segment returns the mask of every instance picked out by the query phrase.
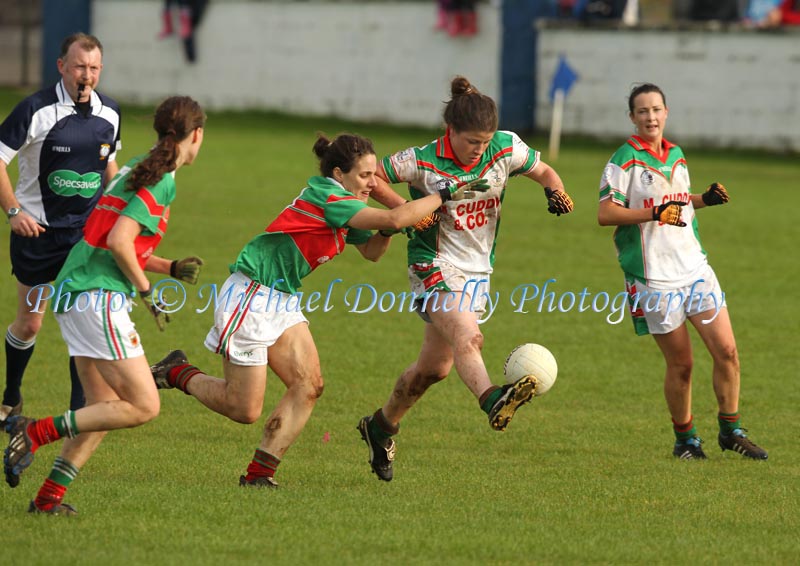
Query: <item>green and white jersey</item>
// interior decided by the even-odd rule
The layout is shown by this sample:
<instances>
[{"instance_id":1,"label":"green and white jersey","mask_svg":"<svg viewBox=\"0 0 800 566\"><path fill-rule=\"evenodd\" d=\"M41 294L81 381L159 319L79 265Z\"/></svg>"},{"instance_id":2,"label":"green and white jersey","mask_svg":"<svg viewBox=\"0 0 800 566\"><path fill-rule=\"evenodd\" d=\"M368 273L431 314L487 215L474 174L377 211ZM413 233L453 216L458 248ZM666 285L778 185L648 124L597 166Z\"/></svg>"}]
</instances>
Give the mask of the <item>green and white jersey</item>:
<instances>
[{"instance_id":1,"label":"green and white jersey","mask_svg":"<svg viewBox=\"0 0 800 566\"><path fill-rule=\"evenodd\" d=\"M696 275L707 265L707 258L700 242L695 213L690 197L691 189L689 174L683 152L679 146L663 140L661 157L655 154L644 140L634 135L613 154L604 171L600 183L599 201L610 199L615 203L631 209L651 208L670 201L678 201L687 203L682 209L682 219L688 226L680 227L653 221L632 225L618 226L613 235L619 262L628 280L636 279L652 287L666 289L684 286L696 280Z\"/></svg>"},{"instance_id":2,"label":"green and white jersey","mask_svg":"<svg viewBox=\"0 0 800 566\"><path fill-rule=\"evenodd\" d=\"M349 228L346 223L358 212L367 206L332 178L317 176L309 179L308 185L294 201L260 234L254 238L243 248L235 262L230 267L230 273L241 272L259 284L292 294L301 286L301 280L319 266L343 252L345 244L363 244L372 236L372 231Z\"/></svg>"},{"instance_id":3,"label":"green and white jersey","mask_svg":"<svg viewBox=\"0 0 800 566\"><path fill-rule=\"evenodd\" d=\"M540 154L529 147L513 132L497 131L480 160L472 165L463 165L456 158L450 145L448 133L423 147L409 148L384 158L382 164L390 183L407 182L412 199L417 199L432 194L454 183L481 178L487 179L491 188L473 200L451 201L443 204L439 211L441 222L408 242L408 265L415 265L423 268L435 259L444 259L463 271L475 273L492 273L495 245L499 227L501 206L507 181L511 176L529 173L539 164Z\"/></svg>"},{"instance_id":4,"label":"green and white jersey","mask_svg":"<svg viewBox=\"0 0 800 566\"><path fill-rule=\"evenodd\" d=\"M170 212L170 205L176 197L175 171L168 172L153 186L140 188L134 191L127 189L126 185L131 172L145 156L140 156L132 159L123 167L109 184L86 222L83 239L73 247L57 277L54 286L63 293L70 292L70 299L63 302L54 302L53 307L56 312L62 312L72 305L77 293L88 290L99 289L122 292L130 297L135 291L135 287L122 272L108 247L107 238L120 216L126 216L136 221L141 227L141 232L134 238L134 247L138 264L143 270L149 257L153 255L167 229Z\"/></svg>"}]
</instances>

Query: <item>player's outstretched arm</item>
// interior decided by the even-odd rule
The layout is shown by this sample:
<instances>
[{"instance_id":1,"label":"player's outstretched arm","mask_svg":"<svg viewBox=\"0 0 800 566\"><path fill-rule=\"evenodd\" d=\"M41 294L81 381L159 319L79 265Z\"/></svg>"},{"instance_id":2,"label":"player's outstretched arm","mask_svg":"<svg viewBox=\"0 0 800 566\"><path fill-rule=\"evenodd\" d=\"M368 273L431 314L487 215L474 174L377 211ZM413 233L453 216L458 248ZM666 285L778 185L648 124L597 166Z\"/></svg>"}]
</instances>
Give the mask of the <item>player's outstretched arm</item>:
<instances>
[{"instance_id":1,"label":"player's outstretched arm","mask_svg":"<svg viewBox=\"0 0 800 566\"><path fill-rule=\"evenodd\" d=\"M548 204L548 212L559 215L568 213L572 211L574 207L573 201L564 188L564 184L557 172L550 166L544 162L540 161L533 170L525 175L527 177L542 185L544 189Z\"/></svg>"}]
</instances>

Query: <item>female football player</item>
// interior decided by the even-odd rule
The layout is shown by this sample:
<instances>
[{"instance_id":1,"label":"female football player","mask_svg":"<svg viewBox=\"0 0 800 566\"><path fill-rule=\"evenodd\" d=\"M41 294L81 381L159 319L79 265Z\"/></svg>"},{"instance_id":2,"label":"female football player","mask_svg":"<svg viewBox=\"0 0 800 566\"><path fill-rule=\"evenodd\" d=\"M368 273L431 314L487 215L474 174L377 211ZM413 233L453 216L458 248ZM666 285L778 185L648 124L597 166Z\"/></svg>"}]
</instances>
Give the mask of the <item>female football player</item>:
<instances>
[{"instance_id":1,"label":"female football player","mask_svg":"<svg viewBox=\"0 0 800 566\"><path fill-rule=\"evenodd\" d=\"M718 404L719 444L722 450L732 450L752 459L767 459L767 452L753 443L741 428L739 412L740 371L736 344L723 293L699 240L695 209L727 203L730 198L722 184L712 183L703 194L692 194L687 165L681 148L663 138L669 110L662 90L652 83L634 87L629 96L629 117L637 132L613 154L604 171L600 185L599 224L617 226L614 238L630 299L633 322L638 335L652 334L666 361L664 391L676 438L672 454L679 459L707 459L691 416L691 383L693 359L687 320L696 328L713 359L713 385Z\"/></svg>"},{"instance_id":2,"label":"female football player","mask_svg":"<svg viewBox=\"0 0 800 566\"><path fill-rule=\"evenodd\" d=\"M473 198L477 191L484 190L481 180L443 187L432 195L390 210L371 208L365 203L376 186L377 161L371 141L358 135L342 134L331 141L321 134L312 149L320 161L321 176L311 177L299 196L262 232L245 246L230 269L232 274L220 290L213 326L205 340L206 347L222 356L224 380L210 375L189 364L183 350L173 351L151 369L158 388L177 388L193 396L209 408L237 422L248 424L258 420L262 412L268 365L286 386L286 392L267 419L260 445L239 482L241 486L276 488L275 472L285 453L300 434L323 390L323 382L317 350L305 317L292 296L301 285L301 280L319 266L342 253L345 243L354 244L365 259L377 261L387 249L392 234L425 218L446 202Z\"/></svg>"},{"instance_id":3,"label":"female football player","mask_svg":"<svg viewBox=\"0 0 800 566\"><path fill-rule=\"evenodd\" d=\"M75 356L79 375L86 395L86 407L38 420L20 416L12 417L7 424L10 440L4 454L5 479L13 488L18 484L21 472L31 464L35 452L43 445L67 437L60 454L29 510L34 513L73 515L76 509L62 501L68 487L99 444L107 431L140 426L159 415L160 402L138 334L128 314L128 299L137 291L161 328L165 316L152 296L152 288L144 271L166 274L196 284L202 260L193 257L175 261L152 255L166 231L170 205L176 195L175 174L179 168L194 163L203 142L205 116L199 104L188 97L173 97L164 101L156 111L153 123L159 139L148 154L129 161L112 180L86 224L83 238L71 251L54 284L60 295L52 300L56 318L71 356Z\"/></svg>"},{"instance_id":4,"label":"female football player","mask_svg":"<svg viewBox=\"0 0 800 566\"><path fill-rule=\"evenodd\" d=\"M559 215L571 212L573 205L557 172L540 160L539 152L529 148L514 132L498 131L498 115L495 101L481 93L465 77L456 77L451 84L451 99L444 109L445 135L424 146L406 149L383 159L378 174L387 183L407 182L414 200L436 192L440 187L485 177L491 188L468 205L450 202L442 207L439 223L410 242L408 248L408 271L412 291L427 298L418 304L418 312L426 324L420 355L400 376L384 406L360 421L358 428L369 449L371 467L380 480L389 481L393 478L393 461L396 447L392 438L399 430L399 422L431 385L445 379L454 365L461 379L475 397L493 429L500 431L505 429L518 407L530 400L534 394L534 382L529 375L502 388L491 383L482 358L483 336L479 328L479 319L485 310L503 195L509 178L518 174L543 185L550 212ZM404 199L383 185L373 196L387 206L395 206Z\"/></svg>"}]
</instances>

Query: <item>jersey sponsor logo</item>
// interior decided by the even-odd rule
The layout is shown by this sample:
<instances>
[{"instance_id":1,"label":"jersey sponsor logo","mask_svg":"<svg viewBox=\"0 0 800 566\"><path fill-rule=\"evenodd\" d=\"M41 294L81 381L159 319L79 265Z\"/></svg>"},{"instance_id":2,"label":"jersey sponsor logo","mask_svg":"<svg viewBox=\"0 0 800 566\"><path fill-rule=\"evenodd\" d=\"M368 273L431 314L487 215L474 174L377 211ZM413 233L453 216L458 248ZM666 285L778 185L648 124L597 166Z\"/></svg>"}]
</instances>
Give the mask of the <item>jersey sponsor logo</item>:
<instances>
[{"instance_id":1,"label":"jersey sponsor logo","mask_svg":"<svg viewBox=\"0 0 800 566\"><path fill-rule=\"evenodd\" d=\"M641 184L647 185L651 185L655 182L655 178L652 172L648 170L643 170L640 176Z\"/></svg>"},{"instance_id":2,"label":"jersey sponsor logo","mask_svg":"<svg viewBox=\"0 0 800 566\"><path fill-rule=\"evenodd\" d=\"M398 152L394 155L394 160L398 163L402 163L414 159L414 149L406 149Z\"/></svg>"},{"instance_id":3,"label":"jersey sponsor logo","mask_svg":"<svg viewBox=\"0 0 800 566\"><path fill-rule=\"evenodd\" d=\"M246 351L234 351L233 354L234 356L242 358L249 358L253 356L254 354L252 350L248 350Z\"/></svg>"},{"instance_id":4,"label":"jersey sponsor logo","mask_svg":"<svg viewBox=\"0 0 800 566\"><path fill-rule=\"evenodd\" d=\"M84 198L92 198L101 187L101 174L94 172L90 172L83 175L69 170L58 170L51 173L48 177L47 181L50 188L55 193L65 197L80 196Z\"/></svg>"},{"instance_id":5,"label":"jersey sponsor logo","mask_svg":"<svg viewBox=\"0 0 800 566\"><path fill-rule=\"evenodd\" d=\"M70 153L71 151L71 147L67 146L61 146L55 145L50 149L54 152L61 153Z\"/></svg>"},{"instance_id":6,"label":"jersey sponsor logo","mask_svg":"<svg viewBox=\"0 0 800 566\"><path fill-rule=\"evenodd\" d=\"M500 200L497 196L487 199L473 200L460 204L455 208L455 212L458 217L454 222L454 226L455 230L472 230L482 227L490 222L490 216L486 215L488 210L500 207Z\"/></svg>"},{"instance_id":7,"label":"jersey sponsor logo","mask_svg":"<svg viewBox=\"0 0 800 566\"><path fill-rule=\"evenodd\" d=\"M100 159L101 161L106 159L110 154L111 150L110 149L110 144L101 144L100 149Z\"/></svg>"}]
</instances>

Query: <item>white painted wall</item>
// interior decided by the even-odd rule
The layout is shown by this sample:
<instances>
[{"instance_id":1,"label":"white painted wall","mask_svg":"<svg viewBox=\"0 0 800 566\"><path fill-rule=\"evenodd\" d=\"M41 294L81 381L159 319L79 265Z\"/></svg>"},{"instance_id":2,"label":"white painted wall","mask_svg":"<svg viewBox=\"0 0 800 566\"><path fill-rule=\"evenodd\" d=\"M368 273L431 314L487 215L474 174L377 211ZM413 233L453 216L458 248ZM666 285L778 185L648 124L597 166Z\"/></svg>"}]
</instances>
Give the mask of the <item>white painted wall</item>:
<instances>
[{"instance_id":1,"label":"white painted wall","mask_svg":"<svg viewBox=\"0 0 800 566\"><path fill-rule=\"evenodd\" d=\"M633 132L628 116L627 97L634 83L653 82L664 90L670 110L666 136L681 144L703 144L728 147L755 147L800 151L800 33L789 31L783 33L684 31L647 31L542 29L539 41L539 79L537 89L538 127L547 128L552 110L549 98L549 88L560 54L565 54L569 63L580 76L567 98L563 120L563 132L599 137L626 136Z\"/></svg>"},{"instance_id":2,"label":"white painted wall","mask_svg":"<svg viewBox=\"0 0 800 566\"><path fill-rule=\"evenodd\" d=\"M453 38L434 30L436 3L417 3L211 2L197 35L198 63L187 65L178 39L155 40L160 24L161 0L132 0L93 2L93 31L104 43L104 66L101 90L126 102L154 103L171 94L189 94L209 108L224 109L259 108L308 115L330 115L348 119L434 127L441 124L442 102L449 98L449 84L454 75L464 74L484 93L496 98L499 94L499 39L498 8L485 5L480 6L480 33L472 38Z\"/></svg>"},{"instance_id":3,"label":"white painted wall","mask_svg":"<svg viewBox=\"0 0 800 566\"><path fill-rule=\"evenodd\" d=\"M266 109L306 115L335 116L347 119L438 127L452 76L463 73L485 93L502 103L500 88L500 3L479 4L481 33L473 38L453 38L434 30L435 3L340 2L212 1L197 35L198 63L187 65L178 39L155 40L160 24L161 0L106 0L93 3L93 30L106 46L101 90L124 101L152 104L171 94L190 94L210 109ZM671 111L667 136L682 144L800 150L800 30L775 33L741 31L540 29L536 104L538 129L548 129L551 110L547 94L559 54L563 53L581 77L567 98L563 132L616 139L633 131L627 117L627 94L634 83L650 81L664 88Z\"/></svg>"}]
</instances>

